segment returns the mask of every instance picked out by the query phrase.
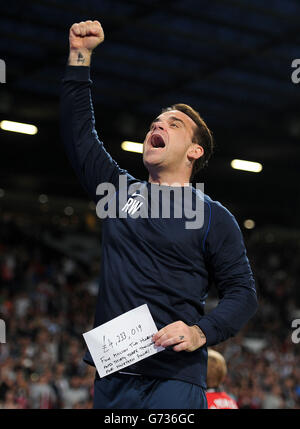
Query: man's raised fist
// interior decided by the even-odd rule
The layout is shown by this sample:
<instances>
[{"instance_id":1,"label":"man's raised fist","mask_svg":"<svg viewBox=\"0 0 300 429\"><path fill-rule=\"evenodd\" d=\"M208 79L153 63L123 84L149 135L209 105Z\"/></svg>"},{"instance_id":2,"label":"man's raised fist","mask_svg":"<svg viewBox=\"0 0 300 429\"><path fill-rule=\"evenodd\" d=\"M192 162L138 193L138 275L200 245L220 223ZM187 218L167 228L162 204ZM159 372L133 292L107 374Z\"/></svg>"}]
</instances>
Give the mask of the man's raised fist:
<instances>
[{"instance_id":1,"label":"man's raised fist","mask_svg":"<svg viewBox=\"0 0 300 429\"><path fill-rule=\"evenodd\" d=\"M93 21L89 20L87 21L73 24L70 29L69 36L70 49L73 50L85 49L91 51L96 48L99 44L103 42L104 38L104 33L101 25L99 21Z\"/></svg>"}]
</instances>

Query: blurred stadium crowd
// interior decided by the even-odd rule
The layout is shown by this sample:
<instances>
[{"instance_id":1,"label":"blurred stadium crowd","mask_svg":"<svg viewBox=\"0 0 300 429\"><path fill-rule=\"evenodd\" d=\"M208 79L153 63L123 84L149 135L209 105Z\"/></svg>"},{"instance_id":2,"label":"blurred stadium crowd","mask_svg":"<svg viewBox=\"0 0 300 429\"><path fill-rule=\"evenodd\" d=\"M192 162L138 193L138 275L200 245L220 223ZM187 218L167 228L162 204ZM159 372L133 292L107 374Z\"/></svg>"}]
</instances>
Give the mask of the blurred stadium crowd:
<instances>
[{"instance_id":1,"label":"blurred stadium crowd","mask_svg":"<svg viewBox=\"0 0 300 429\"><path fill-rule=\"evenodd\" d=\"M87 264L47 246L39 237L43 225L18 216L1 212L0 217L0 316L6 323L7 344L0 344L0 409L18 409L92 408L94 369L82 362L85 346L82 334L92 328L97 293L100 256ZM260 305L257 314L238 336L215 347L226 358L228 373L223 388L237 401L239 408L265 409L272 408L300 408L300 344L294 344L291 339L291 320L296 317L300 302L297 284L300 277L300 269L297 263L300 252L299 238L295 234L275 233L270 231L264 234L245 235L249 257L256 279ZM210 305L217 302L216 292L211 290ZM64 225L58 233L63 234Z\"/></svg>"}]
</instances>

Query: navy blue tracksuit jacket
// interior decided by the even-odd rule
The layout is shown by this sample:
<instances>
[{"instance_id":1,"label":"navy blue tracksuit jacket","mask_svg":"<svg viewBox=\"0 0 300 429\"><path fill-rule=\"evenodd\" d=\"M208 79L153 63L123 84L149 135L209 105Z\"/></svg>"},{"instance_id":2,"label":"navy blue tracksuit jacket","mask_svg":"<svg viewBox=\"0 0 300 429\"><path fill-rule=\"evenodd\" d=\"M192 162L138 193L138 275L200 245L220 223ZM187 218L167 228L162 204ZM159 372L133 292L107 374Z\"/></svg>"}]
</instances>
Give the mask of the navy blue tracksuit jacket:
<instances>
[{"instance_id":1,"label":"navy blue tracksuit jacket","mask_svg":"<svg viewBox=\"0 0 300 429\"><path fill-rule=\"evenodd\" d=\"M156 377L176 379L206 387L207 346L213 346L236 334L254 314L257 308L255 285L240 229L234 217L224 206L192 187L193 199L202 198L204 210L204 223L200 229L186 229L184 218L156 218L126 217L107 218L102 221L102 251L99 289L94 328L142 304L147 303L158 330L170 323L181 320L189 325L197 324L205 334L207 339L206 345L193 352L175 352L170 348L126 368L126 371ZM113 183L118 194L119 175L126 175L129 184L136 183L151 195L150 183L138 180L120 168L107 152L97 135L91 95L90 67L67 65L62 84L61 107L61 127L62 139L69 159L82 185L97 204L100 197L96 193L97 185L106 182ZM217 307L205 315L204 306L211 281L216 285L220 299ZM93 361L88 351L85 356L85 361L93 365ZM171 197L170 202L171 210L174 202Z\"/></svg>"}]
</instances>

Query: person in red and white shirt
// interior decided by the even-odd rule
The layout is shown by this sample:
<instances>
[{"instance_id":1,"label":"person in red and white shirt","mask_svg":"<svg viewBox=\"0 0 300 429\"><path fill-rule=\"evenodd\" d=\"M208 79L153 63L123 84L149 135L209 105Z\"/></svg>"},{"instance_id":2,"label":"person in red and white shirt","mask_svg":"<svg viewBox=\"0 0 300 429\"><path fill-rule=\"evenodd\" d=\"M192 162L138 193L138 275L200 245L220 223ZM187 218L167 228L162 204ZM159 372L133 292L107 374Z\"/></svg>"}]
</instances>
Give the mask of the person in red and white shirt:
<instances>
[{"instance_id":1,"label":"person in red and white shirt","mask_svg":"<svg viewBox=\"0 0 300 429\"><path fill-rule=\"evenodd\" d=\"M220 387L225 378L227 371L227 366L224 357L218 352L214 350L208 348L207 378L207 390L206 395L207 399L208 409L238 409L236 401L224 391Z\"/></svg>"}]
</instances>

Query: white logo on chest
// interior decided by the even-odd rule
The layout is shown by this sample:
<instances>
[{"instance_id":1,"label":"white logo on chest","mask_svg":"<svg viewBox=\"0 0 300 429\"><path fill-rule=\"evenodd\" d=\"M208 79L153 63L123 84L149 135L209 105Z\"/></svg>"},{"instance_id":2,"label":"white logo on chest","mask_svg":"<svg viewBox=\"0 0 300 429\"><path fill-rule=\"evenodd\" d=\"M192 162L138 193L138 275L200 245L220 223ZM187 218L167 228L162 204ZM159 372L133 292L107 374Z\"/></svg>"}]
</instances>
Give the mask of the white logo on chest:
<instances>
[{"instance_id":1,"label":"white logo on chest","mask_svg":"<svg viewBox=\"0 0 300 429\"><path fill-rule=\"evenodd\" d=\"M136 199L131 198L134 196L136 196L141 197L145 199L141 194L135 193L127 200L127 201L123 208L122 209L125 213L134 214L140 209L144 202Z\"/></svg>"}]
</instances>

